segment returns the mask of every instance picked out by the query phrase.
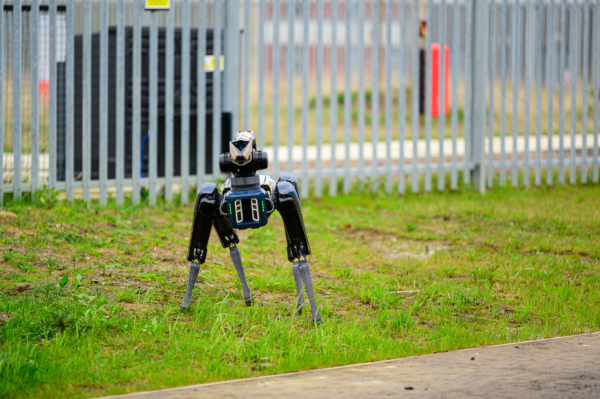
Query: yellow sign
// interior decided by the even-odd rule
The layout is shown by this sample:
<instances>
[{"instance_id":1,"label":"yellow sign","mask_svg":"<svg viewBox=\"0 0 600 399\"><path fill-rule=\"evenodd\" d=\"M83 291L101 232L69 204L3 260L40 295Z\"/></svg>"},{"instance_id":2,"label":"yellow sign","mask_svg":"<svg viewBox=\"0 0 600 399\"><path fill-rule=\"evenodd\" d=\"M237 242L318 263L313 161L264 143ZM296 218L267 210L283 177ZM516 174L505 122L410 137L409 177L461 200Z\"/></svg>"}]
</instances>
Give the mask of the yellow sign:
<instances>
[{"instance_id":1,"label":"yellow sign","mask_svg":"<svg viewBox=\"0 0 600 399\"><path fill-rule=\"evenodd\" d=\"M145 9L148 10L168 10L170 7L170 0L146 0L145 5Z\"/></svg>"},{"instance_id":2,"label":"yellow sign","mask_svg":"<svg viewBox=\"0 0 600 399\"><path fill-rule=\"evenodd\" d=\"M215 69L215 57L213 56L205 56L204 61L204 67L205 71L214 71ZM224 56L220 56L220 71L224 70Z\"/></svg>"}]
</instances>

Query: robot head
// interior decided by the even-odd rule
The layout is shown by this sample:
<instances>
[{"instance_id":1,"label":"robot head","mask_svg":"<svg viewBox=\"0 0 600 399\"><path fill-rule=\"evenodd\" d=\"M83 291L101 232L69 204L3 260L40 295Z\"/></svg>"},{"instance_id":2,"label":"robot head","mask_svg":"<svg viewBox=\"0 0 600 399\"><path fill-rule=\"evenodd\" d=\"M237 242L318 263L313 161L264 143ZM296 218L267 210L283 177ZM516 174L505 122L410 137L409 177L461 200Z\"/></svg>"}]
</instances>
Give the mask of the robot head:
<instances>
[{"instance_id":1,"label":"robot head","mask_svg":"<svg viewBox=\"0 0 600 399\"><path fill-rule=\"evenodd\" d=\"M252 161L252 151L256 149L256 139L255 134L251 131L239 131L236 135L235 139L230 142L230 147L231 161L235 164L239 166L244 166Z\"/></svg>"}]
</instances>

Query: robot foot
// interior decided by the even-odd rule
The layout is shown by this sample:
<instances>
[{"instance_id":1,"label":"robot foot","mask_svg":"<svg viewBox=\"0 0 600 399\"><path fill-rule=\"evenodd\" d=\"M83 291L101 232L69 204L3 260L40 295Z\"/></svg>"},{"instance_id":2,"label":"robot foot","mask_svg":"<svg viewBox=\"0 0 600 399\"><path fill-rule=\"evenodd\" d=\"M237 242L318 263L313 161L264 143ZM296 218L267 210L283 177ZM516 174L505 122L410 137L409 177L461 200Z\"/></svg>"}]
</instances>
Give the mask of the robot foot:
<instances>
[{"instance_id":1,"label":"robot foot","mask_svg":"<svg viewBox=\"0 0 600 399\"><path fill-rule=\"evenodd\" d=\"M200 268L198 264L192 263L190 266L186 293L184 297L183 302L180 306L183 309L187 309L191 300L192 292L199 273Z\"/></svg>"},{"instance_id":2,"label":"robot foot","mask_svg":"<svg viewBox=\"0 0 600 399\"><path fill-rule=\"evenodd\" d=\"M233 242L230 247L230 254L235 267L237 273L242 285L243 295L246 306L250 306L254 303L254 299L249 288L246 280L244 271L240 252L236 245Z\"/></svg>"},{"instance_id":3,"label":"robot foot","mask_svg":"<svg viewBox=\"0 0 600 399\"><path fill-rule=\"evenodd\" d=\"M308 262L304 258L297 263L299 264L298 268L304 284L307 293L311 308L312 321L317 324L323 324L318 308L316 304L314 290L313 288L310 270Z\"/></svg>"}]
</instances>

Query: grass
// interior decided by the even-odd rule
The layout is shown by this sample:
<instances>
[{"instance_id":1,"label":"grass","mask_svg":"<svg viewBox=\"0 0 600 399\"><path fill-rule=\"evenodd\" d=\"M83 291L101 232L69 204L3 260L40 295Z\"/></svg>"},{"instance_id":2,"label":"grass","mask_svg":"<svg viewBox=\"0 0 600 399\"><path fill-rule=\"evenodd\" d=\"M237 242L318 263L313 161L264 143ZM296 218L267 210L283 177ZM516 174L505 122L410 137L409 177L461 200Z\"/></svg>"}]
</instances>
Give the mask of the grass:
<instances>
[{"instance_id":1,"label":"grass","mask_svg":"<svg viewBox=\"0 0 600 399\"><path fill-rule=\"evenodd\" d=\"M27 199L9 203L4 210L14 212L16 217L0 216L0 397L90 397L400 357L498 343L600 330L600 249L599 245L600 186L498 189L482 196L467 189L453 192L400 196L358 194L344 197L306 200L302 205L313 252L309 259L325 325L311 325L309 312L294 314L295 290L290 264L285 260L285 236L280 216L274 215L264 229L241 232L241 250L250 287L258 302L254 307L244 307L239 281L226 251L218 247L214 234L194 292L192 310L183 313L179 308L187 280L187 265L184 261L192 207L163 202L153 209L144 206L106 207L58 201L50 195L38 196L38 206ZM403 291L419 291L404 296Z\"/></svg>"}]
</instances>

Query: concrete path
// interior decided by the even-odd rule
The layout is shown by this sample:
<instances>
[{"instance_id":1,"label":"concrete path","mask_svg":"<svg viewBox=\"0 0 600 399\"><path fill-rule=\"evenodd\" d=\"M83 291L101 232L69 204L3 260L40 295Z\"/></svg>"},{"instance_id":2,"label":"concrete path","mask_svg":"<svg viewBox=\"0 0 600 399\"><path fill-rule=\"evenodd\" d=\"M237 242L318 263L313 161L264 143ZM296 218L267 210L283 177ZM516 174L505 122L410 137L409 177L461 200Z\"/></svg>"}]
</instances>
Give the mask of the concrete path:
<instances>
[{"instance_id":1,"label":"concrete path","mask_svg":"<svg viewBox=\"0 0 600 399\"><path fill-rule=\"evenodd\" d=\"M217 383L198 385L166 390L140 393L115 397L120 399L163 398L175 399L226 398L308 398L312 399L363 398L579 398L600 398L600 333L589 334L470 349L387 361Z\"/></svg>"}]
</instances>

